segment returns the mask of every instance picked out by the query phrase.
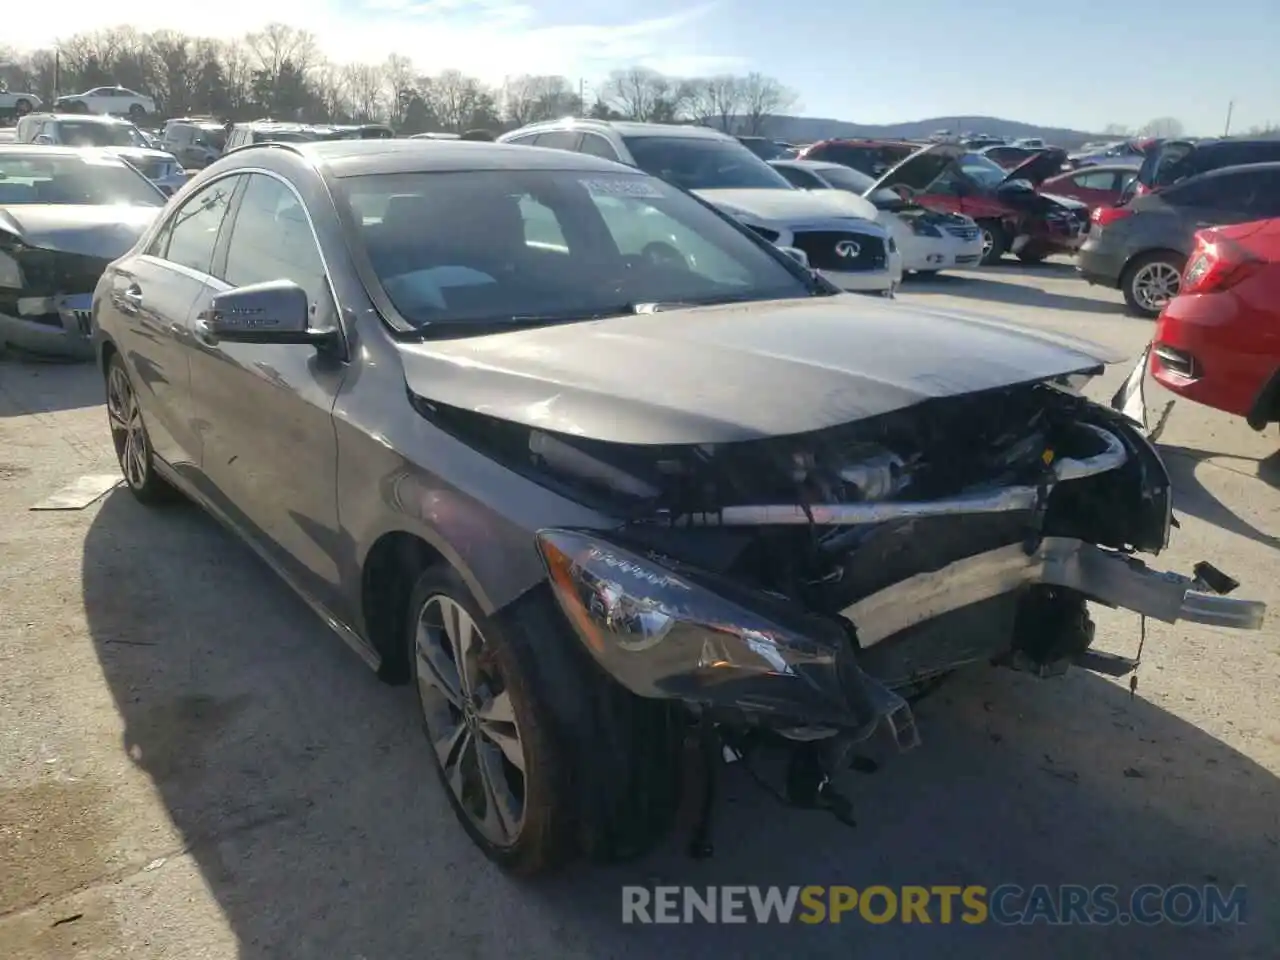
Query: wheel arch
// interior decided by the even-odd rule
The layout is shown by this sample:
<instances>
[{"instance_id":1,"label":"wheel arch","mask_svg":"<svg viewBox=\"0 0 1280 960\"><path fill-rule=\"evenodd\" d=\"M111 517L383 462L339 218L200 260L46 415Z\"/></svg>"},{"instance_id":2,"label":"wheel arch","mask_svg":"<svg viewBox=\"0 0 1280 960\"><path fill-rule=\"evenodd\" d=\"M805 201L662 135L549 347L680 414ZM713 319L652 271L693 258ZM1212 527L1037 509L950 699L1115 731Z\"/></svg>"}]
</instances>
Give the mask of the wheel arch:
<instances>
[{"instance_id":1,"label":"wheel arch","mask_svg":"<svg viewBox=\"0 0 1280 960\"><path fill-rule=\"evenodd\" d=\"M1187 255L1170 246L1152 246L1140 250L1130 255L1125 261L1120 273L1120 285L1123 285L1125 278L1136 261L1154 254L1169 254L1176 259L1186 261Z\"/></svg>"}]
</instances>

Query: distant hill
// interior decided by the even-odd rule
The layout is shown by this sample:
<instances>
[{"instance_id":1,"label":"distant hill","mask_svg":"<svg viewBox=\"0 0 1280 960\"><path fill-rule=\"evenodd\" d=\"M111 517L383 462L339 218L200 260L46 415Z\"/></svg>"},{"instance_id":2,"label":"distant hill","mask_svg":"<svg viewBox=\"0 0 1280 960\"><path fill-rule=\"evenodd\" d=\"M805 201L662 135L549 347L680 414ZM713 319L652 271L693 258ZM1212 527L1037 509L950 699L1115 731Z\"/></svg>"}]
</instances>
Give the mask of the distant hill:
<instances>
[{"instance_id":1,"label":"distant hill","mask_svg":"<svg viewBox=\"0 0 1280 960\"><path fill-rule=\"evenodd\" d=\"M956 133L966 132L1011 138L1039 137L1047 143L1070 149L1099 138L1099 134L1063 128L1048 127L986 116L952 117L938 117L918 121L884 125L870 125L830 119L788 116L771 117L767 131L770 137L794 143L806 143L824 139L845 138L923 139L943 129Z\"/></svg>"}]
</instances>

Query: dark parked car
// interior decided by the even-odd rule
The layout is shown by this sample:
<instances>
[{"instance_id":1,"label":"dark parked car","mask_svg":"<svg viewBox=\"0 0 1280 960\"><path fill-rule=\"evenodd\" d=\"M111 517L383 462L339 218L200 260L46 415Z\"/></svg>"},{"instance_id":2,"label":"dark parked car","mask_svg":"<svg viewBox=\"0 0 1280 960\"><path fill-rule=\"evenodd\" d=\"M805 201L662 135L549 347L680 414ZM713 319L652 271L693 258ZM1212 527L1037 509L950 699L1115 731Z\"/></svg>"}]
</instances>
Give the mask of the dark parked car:
<instances>
[{"instance_id":1,"label":"dark parked car","mask_svg":"<svg viewBox=\"0 0 1280 960\"><path fill-rule=\"evenodd\" d=\"M1010 144L1000 144L986 147L976 151L1005 169L1013 169L1042 151L1038 149Z\"/></svg>"},{"instance_id":2,"label":"dark parked car","mask_svg":"<svg viewBox=\"0 0 1280 960\"><path fill-rule=\"evenodd\" d=\"M797 159L838 163L877 178L920 148L918 144L897 140L868 140L834 139L814 143L799 151Z\"/></svg>"},{"instance_id":3,"label":"dark parked car","mask_svg":"<svg viewBox=\"0 0 1280 960\"><path fill-rule=\"evenodd\" d=\"M107 264L128 251L164 206L167 196L124 159L105 151L38 144L0 144L0 350L48 358L89 360L94 354L90 338L92 293Z\"/></svg>"},{"instance_id":4,"label":"dark parked car","mask_svg":"<svg viewBox=\"0 0 1280 960\"><path fill-rule=\"evenodd\" d=\"M1190 177L1227 167L1259 163L1280 162L1280 140L1270 139L1255 140L1226 138L1205 140L1162 140L1147 149L1136 179L1130 186L1123 197L1126 201L1132 197L1158 191Z\"/></svg>"},{"instance_id":5,"label":"dark parked car","mask_svg":"<svg viewBox=\"0 0 1280 960\"><path fill-rule=\"evenodd\" d=\"M1197 231L1210 227L1280 216L1280 162L1219 169L1184 180L1153 194L1141 196L1120 207L1098 207L1093 212L1089 235L1079 254L1078 269L1088 282L1120 289L1130 310L1154 318L1179 291L1182 276Z\"/></svg>"},{"instance_id":6,"label":"dark parked car","mask_svg":"<svg viewBox=\"0 0 1280 960\"><path fill-rule=\"evenodd\" d=\"M838 808L827 774L877 731L904 749L918 742L908 698L962 664L1001 659L1043 673L1091 655L1086 597L1160 618L1258 629L1264 605L1211 593L1202 578L1152 572L1130 555L1164 548L1172 520L1170 480L1155 448L1128 420L1071 389L1111 358L1069 339L842 294L738 223L663 180L582 153L488 143L398 140L261 144L230 153L192 179L151 231L104 275L93 300L111 433L130 491L151 504L180 489L248 540L386 680L414 684L441 782L467 834L499 865L525 873L551 868L578 851L604 859L640 854L665 834L677 809L686 729L695 723L710 776L728 744L746 764L762 739L793 751L792 799ZM555 245L525 235L530 218L560 230ZM670 239L646 251L630 246L661 222Z\"/></svg>"}]
</instances>

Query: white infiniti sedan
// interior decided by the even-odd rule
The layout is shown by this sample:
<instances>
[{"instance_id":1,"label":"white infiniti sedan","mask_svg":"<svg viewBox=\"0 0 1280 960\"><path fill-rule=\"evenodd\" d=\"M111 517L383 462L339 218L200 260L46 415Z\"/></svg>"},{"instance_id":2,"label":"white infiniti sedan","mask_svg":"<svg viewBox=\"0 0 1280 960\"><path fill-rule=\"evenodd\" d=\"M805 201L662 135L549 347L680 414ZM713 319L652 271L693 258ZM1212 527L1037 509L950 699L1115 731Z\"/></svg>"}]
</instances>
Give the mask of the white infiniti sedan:
<instances>
[{"instance_id":1,"label":"white infiniti sedan","mask_svg":"<svg viewBox=\"0 0 1280 960\"><path fill-rule=\"evenodd\" d=\"M904 270L930 275L949 268L978 266L982 258L982 236L977 224L967 216L929 210L902 197L887 188L875 189L875 178L835 162L799 160L777 160L770 164L793 185L803 190L819 192L837 191L850 200L860 202L863 216L873 219L891 232L901 253Z\"/></svg>"}]
</instances>

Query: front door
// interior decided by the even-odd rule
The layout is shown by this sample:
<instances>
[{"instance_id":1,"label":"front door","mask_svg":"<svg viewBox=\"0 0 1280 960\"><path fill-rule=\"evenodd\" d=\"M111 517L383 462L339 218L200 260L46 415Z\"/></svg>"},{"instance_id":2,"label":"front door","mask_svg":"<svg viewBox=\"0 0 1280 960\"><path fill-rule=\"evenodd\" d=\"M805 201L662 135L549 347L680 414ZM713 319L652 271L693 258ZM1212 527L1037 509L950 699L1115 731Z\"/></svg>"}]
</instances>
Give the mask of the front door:
<instances>
[{"instance_id":1,"label":"front door","mask_svg":"<svg viewBox=\"0 0 1280 960\"><path fill-rule=\"evenodd\" d=\"M192 353L192 404L202 425L202 468L218 507L272 556L296 583L330 610L340 610L339 571L351 548L339 536L336 503L337 441L331 412L348 366L344 358L301 345L267 345L198 341ZM338 311L313 231L297 194L281 178L252 172L234 202L228 226L201 311L216 293L265 281L288 279L300 285L311 296L313 329L340 327Z\"/></svg>"}]
</instances>

